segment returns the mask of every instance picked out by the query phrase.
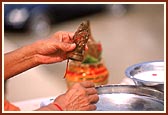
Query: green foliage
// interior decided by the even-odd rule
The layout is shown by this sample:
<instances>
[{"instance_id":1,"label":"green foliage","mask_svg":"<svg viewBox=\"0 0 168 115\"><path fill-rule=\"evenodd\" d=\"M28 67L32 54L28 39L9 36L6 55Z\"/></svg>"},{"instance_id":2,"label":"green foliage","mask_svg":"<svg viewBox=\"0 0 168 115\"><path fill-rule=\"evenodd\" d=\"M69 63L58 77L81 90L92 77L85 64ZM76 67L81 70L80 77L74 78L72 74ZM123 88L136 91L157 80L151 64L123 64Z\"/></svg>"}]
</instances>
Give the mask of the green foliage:
<instances>
[{"instance_id":1,"label":"green foliage","mask_svg":"<svg viewBox=\"0 0 168 115\"><path fill-rule=\"evenodd\" d=\"M82 63L87 64L91 64L96 63L100 61L101 60L93 57L94 56L87 55L85 59Z\"/></svg>"}]
</instances>

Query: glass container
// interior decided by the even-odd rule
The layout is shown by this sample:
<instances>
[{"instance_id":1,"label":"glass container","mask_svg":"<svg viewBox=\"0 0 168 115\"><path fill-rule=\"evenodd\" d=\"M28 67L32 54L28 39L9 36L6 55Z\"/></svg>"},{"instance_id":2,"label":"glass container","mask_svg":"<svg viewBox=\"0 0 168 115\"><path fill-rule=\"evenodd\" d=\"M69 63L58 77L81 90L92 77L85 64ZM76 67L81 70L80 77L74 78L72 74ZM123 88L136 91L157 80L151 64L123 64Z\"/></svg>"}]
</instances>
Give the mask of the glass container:
<instances>
[{"instance_id":1,"label":"glass container","mask_svg":"<svg viewBox=\"0 0 168 115\"><path fill-rule=\"evenodd\" d=\"M104 85L108 83L109 72L105 66L103 62L104 61L100 61L96 63L88 64L84 64L80 62L74 61L70 61L68 67L67 71L65 76L66 78L67 87L69 87L73 85L75 83L85 81L89 81L94 82L95 86Z\"/></svg>"}]
</instances>

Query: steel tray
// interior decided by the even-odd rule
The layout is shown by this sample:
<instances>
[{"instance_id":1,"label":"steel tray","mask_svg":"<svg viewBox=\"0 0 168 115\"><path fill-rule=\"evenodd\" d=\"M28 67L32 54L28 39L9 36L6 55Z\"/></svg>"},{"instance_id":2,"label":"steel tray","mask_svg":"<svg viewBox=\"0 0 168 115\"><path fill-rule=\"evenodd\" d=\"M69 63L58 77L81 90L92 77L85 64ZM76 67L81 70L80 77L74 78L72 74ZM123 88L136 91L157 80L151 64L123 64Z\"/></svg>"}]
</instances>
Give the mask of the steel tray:
<instances>
[{"instance_id":1,"label":"steel tray","mask_svg":"<svg viewBox=\"0 0 168 115\"><path fill-rule=\"evenodd\" d=\"M97 108L96 111L163 111L164 109L164 93L154 89L148 87L144 87L133 85L106 85L102 86L96 87L97 90L99 95L99 100L97 104L96 103Z\"/></svg>"}]
</instances>

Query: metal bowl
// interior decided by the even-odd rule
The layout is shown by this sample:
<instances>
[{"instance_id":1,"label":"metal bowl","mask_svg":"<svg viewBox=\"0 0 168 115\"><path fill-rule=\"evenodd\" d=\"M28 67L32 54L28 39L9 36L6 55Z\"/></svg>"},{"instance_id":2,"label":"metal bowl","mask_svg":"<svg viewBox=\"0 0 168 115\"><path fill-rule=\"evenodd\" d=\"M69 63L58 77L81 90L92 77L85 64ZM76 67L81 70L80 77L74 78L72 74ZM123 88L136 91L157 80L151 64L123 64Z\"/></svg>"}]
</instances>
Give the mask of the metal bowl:
<instances>
[{"instance_id":1,"label":"metal bowl","mask_svg":"<svg viewBox=\"0 0 168 115\"><path fill-rule=\"evenodd\" d=\"M96 104L97 108L96 111L163 111L164 109L164 96L163 92L147 87L138 86L134 85L104 85L106 86L102 86L96 87L97 91L98 91L99 99L98 103Z\"/></svg>"},{"instance_id":2,"label":"metal bowl","mask_svg":"<svg viewBox=\"0 0 168 115\"><path fill-rule=\"evenodd\" d=\"M164 61L151 61L149 62L145 62L137 64L131 66L126 69L125 73L127 77L132 79L136 85L148 86L159 90L162 91L164 91L164 76L165 78L164 71Z\"/></svg>"}]
</instances>

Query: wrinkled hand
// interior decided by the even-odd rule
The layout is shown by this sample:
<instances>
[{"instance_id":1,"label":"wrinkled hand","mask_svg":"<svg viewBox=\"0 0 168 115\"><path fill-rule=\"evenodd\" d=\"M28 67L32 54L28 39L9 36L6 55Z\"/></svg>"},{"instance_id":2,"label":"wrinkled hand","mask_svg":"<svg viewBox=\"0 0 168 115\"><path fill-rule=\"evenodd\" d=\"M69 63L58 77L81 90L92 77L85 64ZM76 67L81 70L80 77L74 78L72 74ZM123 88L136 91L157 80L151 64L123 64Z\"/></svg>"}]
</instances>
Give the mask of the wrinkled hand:
<instances>
[{"instance_id":1,"label":"wrinkled hand","mask_svg":"<svg viewBox=\"0 0 168 115\"><path fill-rule=\"evenodd\" d=\"M61 32L57 32L53 35L47 39L40 40L35 44L36 50L36 54L37 52L36 56L39 63L46 64L57 62L60 62L66 59L66 56L67 52L71 51L76 47L75 43L71 43L71 40L74 34L69 32L63 32L59 31Z\"/></svg>"},{"instance_id":2,"label":"wrinkled hand","mask_svg":"<svg viewBox=\"0 0 168 115\"><path fill-rule=\"evenodd\" d=\"M96 106L94 105L99 99L99 97L98 97L96 89L94 87L94 83L90 82L86 82L88 81L85 82L77 83L72 86L65 94L61 95L55 99L54 103L56 103L61 106L63 110L68 111L85 111L96 110Z\"/></svg>"}]
</instances>

